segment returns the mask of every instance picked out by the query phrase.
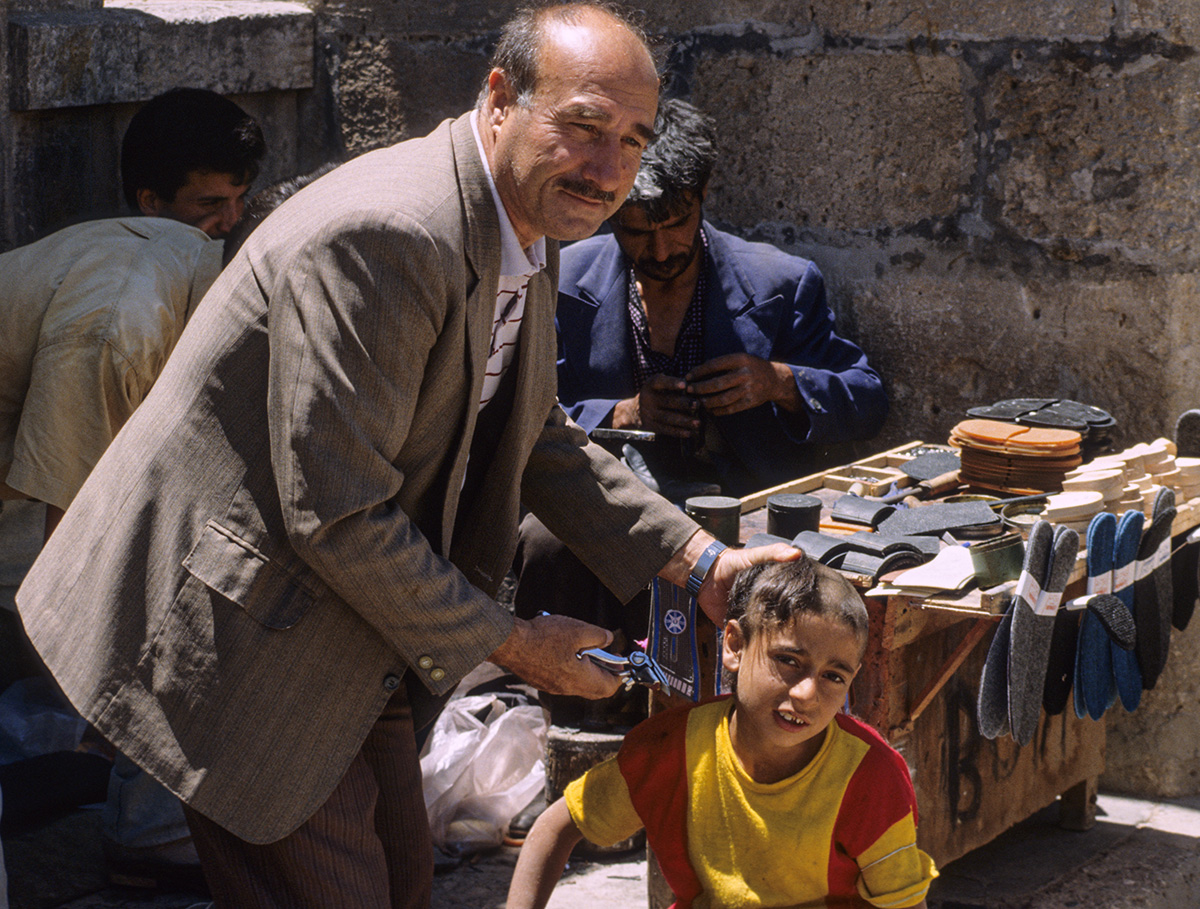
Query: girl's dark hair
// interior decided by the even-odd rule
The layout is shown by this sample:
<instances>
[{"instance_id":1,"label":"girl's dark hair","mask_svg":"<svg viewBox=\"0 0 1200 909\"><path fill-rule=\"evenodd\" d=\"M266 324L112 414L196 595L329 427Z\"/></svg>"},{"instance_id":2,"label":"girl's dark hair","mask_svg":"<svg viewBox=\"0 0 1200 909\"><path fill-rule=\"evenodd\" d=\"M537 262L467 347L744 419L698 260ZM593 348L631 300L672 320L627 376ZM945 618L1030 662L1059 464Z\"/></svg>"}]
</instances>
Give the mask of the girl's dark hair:
<instances>
[{"instance_id":1,"label":"girl's dark hair","mask_svg":"<svg viewBox=\"0 0 1200 909\"><path fill-rule=\"evenodd\" d=\"M810 614L841 622L854 632L861 644L860 651L865 648L868 632L868 614L862 599L850 584L837 572L802 555L798 560L786 562L770 562L757 564L741 572L736 579L730 593L727 621L737 621L746 643L762 631L784 625L800 614Z\"/></svg>"}]
</instances>

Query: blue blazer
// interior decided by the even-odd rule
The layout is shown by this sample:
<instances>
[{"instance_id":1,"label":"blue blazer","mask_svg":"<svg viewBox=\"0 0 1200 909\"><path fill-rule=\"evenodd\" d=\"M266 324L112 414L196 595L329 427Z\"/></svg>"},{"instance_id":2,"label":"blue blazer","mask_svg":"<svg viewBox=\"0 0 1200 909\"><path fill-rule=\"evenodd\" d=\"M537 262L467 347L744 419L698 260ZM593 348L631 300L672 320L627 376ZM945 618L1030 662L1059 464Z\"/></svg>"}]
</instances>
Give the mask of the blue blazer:
<instances>
[{"instance_id":1,"label":"blue blazer","mask_svg":"<svg viewBox=\"0 0 1200 909\"><path fill-rule=\"evenodd\" d=\"M868 364L861 349L836 334L822 276L814 262L786 254L769 244L749 242L716 230L705 221L709 255L703 350L705 360L738 351L790 365L806 411L793 416L771 403L715 420L724 438L760 490L805 474L814 462L818 446L869 438L878 432L888 412L888 401L879 376ZM633 352L626 301L627 263L612 235L600 235L562 249L556 324L558 336L558 395L566 411L587 431L606 424L616 403L635 394L632 367Z\"/></svg>"}]
</instances>

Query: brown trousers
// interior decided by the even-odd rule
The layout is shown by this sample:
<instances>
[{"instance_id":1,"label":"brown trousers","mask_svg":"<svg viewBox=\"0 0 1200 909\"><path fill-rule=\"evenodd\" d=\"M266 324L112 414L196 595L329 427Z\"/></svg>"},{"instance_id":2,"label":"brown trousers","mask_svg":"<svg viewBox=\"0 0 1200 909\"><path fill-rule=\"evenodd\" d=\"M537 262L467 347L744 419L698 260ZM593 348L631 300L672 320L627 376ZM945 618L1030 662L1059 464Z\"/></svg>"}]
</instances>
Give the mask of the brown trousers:
<instances>
[{"instance_id":1,"label":"brown trousers","mask_svg":"<svg viewBox=\"0 0 1200 909\"><path fill-rule=\"evenodd\" d=\"M432 896L433 852L421 785L420 770L410 705L403 684L392 698L330 798L301 827L280 841L262 846L245 842L205 817L185 807L185 812L217 909L426 909ZM320 759L315 755L296 755L297 760Z\"/></svg>"}]
</instances>

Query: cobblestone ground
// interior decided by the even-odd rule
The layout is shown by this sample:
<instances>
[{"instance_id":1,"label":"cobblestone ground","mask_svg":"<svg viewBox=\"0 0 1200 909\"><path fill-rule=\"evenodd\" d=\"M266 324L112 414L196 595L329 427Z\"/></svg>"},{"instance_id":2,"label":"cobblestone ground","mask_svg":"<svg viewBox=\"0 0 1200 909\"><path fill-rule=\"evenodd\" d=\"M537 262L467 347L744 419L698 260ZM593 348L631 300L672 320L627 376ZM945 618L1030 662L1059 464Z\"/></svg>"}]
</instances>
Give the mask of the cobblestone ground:
<instances>
[{"instance_id":1,"label":"cobblestone ground","mask_svg":"<svg viewBox=\"0 0 1200 909\"><path fill-rule=\"evenodd\" d=\"M599 909L603 907L621 907L625 909L644 909L647 905L646 864L644 852L636 851L595 861L573 861L548 904L548 909ZM498 851L476 856L451 872L435 877L432 909L503 909L508 886L519 849L504 846Z\"/></svg>"}]
</instances>

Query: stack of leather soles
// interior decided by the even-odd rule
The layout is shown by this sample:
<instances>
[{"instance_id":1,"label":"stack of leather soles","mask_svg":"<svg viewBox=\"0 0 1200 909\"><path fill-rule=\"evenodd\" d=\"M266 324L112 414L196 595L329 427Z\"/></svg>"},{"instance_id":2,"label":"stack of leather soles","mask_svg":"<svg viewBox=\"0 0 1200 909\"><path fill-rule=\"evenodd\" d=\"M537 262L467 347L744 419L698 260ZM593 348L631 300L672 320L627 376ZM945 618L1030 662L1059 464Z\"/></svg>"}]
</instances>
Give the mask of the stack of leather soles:
<instances>
[{"instance_id":1,"label":"stack of leather soles","mask_svg":"<svg viewBox=\"0 0 1200 909\"><path fill-rule=\"evenodd\" d=\"M1066 399L1048 398L1017 398L997 402L991 405L972 407L966 412L969 418L988 419L1017 423L1023 425L1070 430L1080 433L1083 458L1088 460L1100 453L1111 449L1112 433L1117 421L1106 411L1096 406Z\"/></svg>"},{"instance_id":2,"label":"stack of leather soles","mask_svg":"<svg viewBox=\"0 0 1200 909\"><path fill-rule=\"evenodd\" d=\"M969 486L1016 495L1025 495L1061 491L1065 474L1082 463L1080 433L1071 430L1026 426L986 419L968 419L957 424L951 432L949 443L959 449L961 462L960 480Z\"/></svg>"}]
</instances>

